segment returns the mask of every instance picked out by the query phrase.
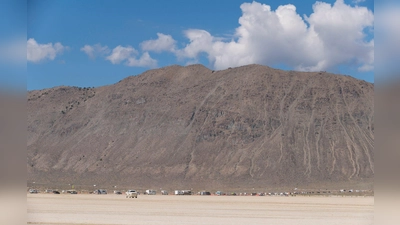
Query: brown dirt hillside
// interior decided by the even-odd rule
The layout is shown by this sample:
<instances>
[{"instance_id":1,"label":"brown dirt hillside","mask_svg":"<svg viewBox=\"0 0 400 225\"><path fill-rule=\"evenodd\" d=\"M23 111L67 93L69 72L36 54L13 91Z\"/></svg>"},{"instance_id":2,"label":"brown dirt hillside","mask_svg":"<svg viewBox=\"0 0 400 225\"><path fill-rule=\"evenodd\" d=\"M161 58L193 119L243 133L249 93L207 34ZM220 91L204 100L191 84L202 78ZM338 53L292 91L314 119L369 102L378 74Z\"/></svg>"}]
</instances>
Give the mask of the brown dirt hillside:
<instances>
[{"instance_id":1,"label":"brown dirt hillside","mask_svg":"<svg viewBox=\"0 0 400 225\"><path fill-rule=\"evenodd\" d=\"M178 188L191 186L200 188L211 187L297 186L310 184L321 185L354 182L370 182L374 176L374 85L351 77L320 72L311 73L279 70L259 65L250 65L219 71L212 71L201 65L173 66L147 71L137 76L132 76L112 85L95 88L59 87L29 92L27 101L28 115L27 159L28 180L40 183L113 184Z\"/></svg>"}]
</instances>

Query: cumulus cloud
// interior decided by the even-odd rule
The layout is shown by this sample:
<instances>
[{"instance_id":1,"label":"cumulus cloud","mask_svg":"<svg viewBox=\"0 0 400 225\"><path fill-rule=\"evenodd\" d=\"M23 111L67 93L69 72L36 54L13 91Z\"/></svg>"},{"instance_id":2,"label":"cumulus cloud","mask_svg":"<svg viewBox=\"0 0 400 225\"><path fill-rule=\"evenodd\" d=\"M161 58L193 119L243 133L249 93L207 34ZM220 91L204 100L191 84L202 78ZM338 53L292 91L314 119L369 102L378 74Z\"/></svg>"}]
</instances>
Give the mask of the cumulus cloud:
<instances>
[{"instance_id":1,"label":"cumulus cloud","mask_svg":"<svg viewBox=\"0 0 400 225\"><path fill-rule=\"evenodd\" d=\"M145 41L140 44L143 51L151 51L158 52L167 51L174 52L175 50L176 41L173 39L171 35L166 35L161 33L157 33L158 38L154 40L149 40Z\"/></svg>"},{"instance_id":2,"label":"cumulus cloud","mask_svg":"<svg viewBox=\"0 0 400 225\"><path fill-rule=\"evenodd\" d=\"M48 59L49 60L54 60L56 56L61 54L66 50L70 48L68 46L64 46L60 43L58 42L54 44L53 43L41 44L37 43L35 39L31 38L27 40L27 60L31 62L37 63L44 60Z\"/></svg>"},{"instance_id":3,"label":"cumulus cloud","mask_svg":"<svg viewBox=\"0 0 400 225\"><path fill-rule=\"evenodd\" d=\"M313 12L309 15L299 15L292 4L282 5L273 10L269 5L256 2L244 3L240 6L242 14L239 20L239 25L231 39L217 37L205 30L195 29L184 30L184 36L189 40L183 48L177 48L177 41L170 35L157 32L157 39L143 41L139 46L144 54L140 55L138 50L130 46L125 47L120 45L111 50L107 46L95 45L86 45L80 49L91 58L102 55L113 64L123 63L128 66L156 67L157 61L150 56L149 52L159 53L164 52L173 52L179 60L183 60L188 64L199 62L205 55L214 69L221 69L255 63L274 66L283 65L297 70L310 71L330 70L343 65L350 66L361 71L374 71L374 13L366 7L357 6L364 0L354 0L355 5L346 4L343 0L336 0L335 4L330 4L318 1L312 6Z\"/></svg>"},{"instance_id":4,"label":"cumulus cloud","mask_svg":"<svg viewBox=\"0 0 400 225\"><path fill-rule=\"evenodd\" d=\"M369 42L364 40L366 36L364 29L369 27L373 27L374 21L374 14L365 7L352 7L344 3L343 0L337 0L335 4L332 6L326 3L317 2L313 7L314 12L310 17L306 18L310 25L310 29L317 34L323 45L322 46L324 51L321 58L327 59L327 68L337 65L355 60L360 64L362 68L368 67L373 68L373 59L374 45L373 40Z\"/></svg>"},{"instance_id":5,"label":"cumulus cloud","mask_svg":"<svg viewBox=\"0 0 400 225\"><path fill-rule=\"evenodd\" d=\"M110 48L109 50L108 46L101 46L100 44L96 44L92 46L90 45L86 45L80 49L82 51L88 55L90 57L88 58L94 59L98 56L102 56L107 54L110 53Z\"/></svg>"},{"instance_id":6,"label":"cumulus cloud","mask_svg":"<svg viewBox=\"0 0 400 225\"><path fill-rule=\"evenodd\" d=\"M177 51L176 54L179 58L191 58L195 59L200 54L198 53L204 52L211 53L213 48L213 45L215 41L215 38L208 32L204 30L192 29L184 31L186 37L190 40L190 44L186 45L187 46L183 49Z\"/></svg>"},{"instance_id":7,"label":"cumulus cloud","mask_svg":"<svg viewBox=\"0 0 400 225\"><path fill-rule=\"evenodd\" d=\"M148 52L144 52L141 57L137 60L137 56L139 53L137 50L130 46L124 47L120 45L113 49L111 54L105 58L108 60L113 64L120 64L121 62L125 62L124 64L128 66L139 67L149 67L153 68L157 66L157 61L154 59L152 59Z\"/></svg>"},{"instance_id":8,"label":"cumulus cloud","mask_svg":"<svg viewBox=\"0 0 400 225\"><path fill-rule=\"evenodd\" d=\"M256 2L241 4L242 15L239 19L239 25L233 39L228 41L215 37L205 30L190 29L185 31L185 35L190 41L184 48L174 51L178 58L191 60L196 60L202 53L207 55L208 59L215 69L221 69L253 63L266 64L285 64L298 70L309 71L327 70L336 66L344 64L354 64L362 71L373 70L374 54L374 40L367 41L366 28L373 28L374 16L372 12L365 7L346 5L343 0L337 0L333 5L317 1L313 6L313 13L309 16L301 17L296 11L296 7L290 4L280 6L274 11L270 6Z\"/></svg>"},{"instance_id":9,"label":"cumulus cloud","mask_svg":"<svg viewBox=\"0 0 400 225\"><path fill-rule=\"evenodd\" d=\"M143 67L148 67L153 68L157 67L157 61L151 58L148 52L144 52L140 58L139 59L133 58L128 58L127 64L128 66Z\"/></svg>"},{"instance_id":10,"label":"cumulus cloud","mask_svg":"<svg viewBox=\"0 0 400 225\"><path fill-rule=\"evenodd\" d=\"M110 61L113 64L118 64L125 60L129 58L131 58L138 54L138 51L132 47L130 46L124 47L120 45L113 49L111 55L107 56L106 59Z\"/></svg>"},{"instance_id":11,"label":"cumulus cloud","mask_svg":"<svg viewBox=\"0 0 400 225\"><path fill-rule=\"evenodd\" d=\"M355 4L358 4L366 1L364 0L353 0L354 5Z\"/></svg>"}]
</instances>

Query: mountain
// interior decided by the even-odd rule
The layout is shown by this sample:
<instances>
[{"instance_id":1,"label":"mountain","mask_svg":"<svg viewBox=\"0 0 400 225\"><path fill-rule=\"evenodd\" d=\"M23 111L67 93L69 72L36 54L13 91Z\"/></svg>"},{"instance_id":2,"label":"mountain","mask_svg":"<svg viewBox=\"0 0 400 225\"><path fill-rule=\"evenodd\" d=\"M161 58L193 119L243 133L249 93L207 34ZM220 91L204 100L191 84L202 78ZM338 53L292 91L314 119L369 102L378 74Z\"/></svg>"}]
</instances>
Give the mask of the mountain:
<instances>
[{"instance_id":1,"label":"mountain","mask_svg":"<svg viewBox=\"0 0 400 225\"><path fill-rule=\"evenodd\" d=\"M136 76L131 76L115 84L96 88L67 87L63 86L28 92L27 102L28 116L27 149L28 181L47 185L70 184L89 186L95 184L106 186L112 185L157 188L231 188L313 186L318 187L342 184L367 184L371 186L374 174L374 85L351 77L323 72L307 72L283 71L260 65L250 65L218 71L212 71L201 65L179 66L175 65L145 72Z\"/></svg>"}]
</instances>

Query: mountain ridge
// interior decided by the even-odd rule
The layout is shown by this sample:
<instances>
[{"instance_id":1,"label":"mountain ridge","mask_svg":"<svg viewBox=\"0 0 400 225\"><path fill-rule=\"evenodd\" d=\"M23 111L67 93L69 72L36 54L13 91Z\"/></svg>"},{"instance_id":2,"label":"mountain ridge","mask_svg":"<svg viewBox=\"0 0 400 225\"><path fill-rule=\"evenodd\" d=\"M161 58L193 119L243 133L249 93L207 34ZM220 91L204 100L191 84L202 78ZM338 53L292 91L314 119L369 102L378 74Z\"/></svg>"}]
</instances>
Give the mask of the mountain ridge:
<instances>
[{"instance_id":1,"label":"mountain ridge","mask_svg":"<svg viewBox=\"0 0 400 225\"><path fill-rule=\"evenodd\" d=\"M210 70L202 65L197 64L184 67L176 65L147 71L139 75L128 77L115 84L96 88L58 87L28 92L28 180L49 183L123 183L127 185L132 183L143 186L186 186L203 187L207 184L217 187L235 186L267 186L346 183L372 180L374 173L373 152L374 130L374 95L373 84L347 76L337 75L324 72L309 72L283 71L256 64L216 71Z\"/></svg>"}]
</instances>

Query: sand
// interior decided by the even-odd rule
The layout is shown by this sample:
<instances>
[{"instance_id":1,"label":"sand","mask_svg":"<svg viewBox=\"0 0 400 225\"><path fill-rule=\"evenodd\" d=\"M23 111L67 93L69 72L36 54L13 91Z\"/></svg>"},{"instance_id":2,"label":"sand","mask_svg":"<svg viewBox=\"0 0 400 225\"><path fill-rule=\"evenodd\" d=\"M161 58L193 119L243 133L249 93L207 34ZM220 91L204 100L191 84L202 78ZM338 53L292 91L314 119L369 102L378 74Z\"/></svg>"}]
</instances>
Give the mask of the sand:
<instances>
[{"instance_id":1,"label":"sand","mask_svg":"<svg viewBox=\"0 0 400 225\"><path fill-rule=\"evenodd\" d=\"M55 225L74 224L96 224L100 225L131 224L158 224L162 225L175 224L189 225L194 224L230 224L234 225L267 224L277 224L281 225L292 224L302 225L319 224L356 225L373 224L374 218L374 197L340 197L336 196L326 197L317 196L313 197L299 196L294 197L270 196L177 196L171 195L165 196L159 195L151 196L139 195L137 199L128 199L123 195L116 195L112 194L104 195L79 194L75 195L63 194L58 195L50 194L27 194L27 216L28 224L51 224Z\"/></svg>"}]
</instances>

